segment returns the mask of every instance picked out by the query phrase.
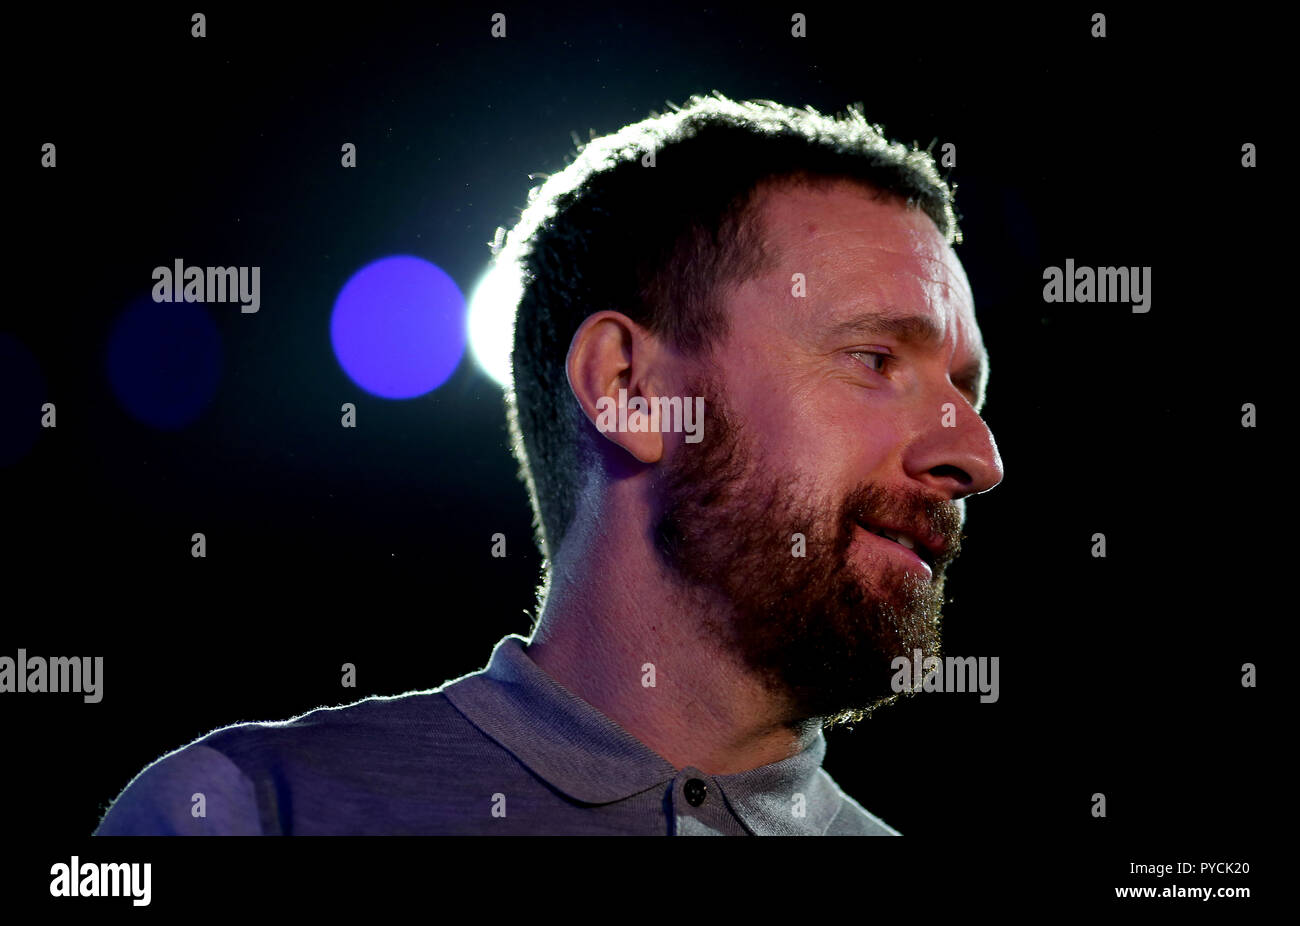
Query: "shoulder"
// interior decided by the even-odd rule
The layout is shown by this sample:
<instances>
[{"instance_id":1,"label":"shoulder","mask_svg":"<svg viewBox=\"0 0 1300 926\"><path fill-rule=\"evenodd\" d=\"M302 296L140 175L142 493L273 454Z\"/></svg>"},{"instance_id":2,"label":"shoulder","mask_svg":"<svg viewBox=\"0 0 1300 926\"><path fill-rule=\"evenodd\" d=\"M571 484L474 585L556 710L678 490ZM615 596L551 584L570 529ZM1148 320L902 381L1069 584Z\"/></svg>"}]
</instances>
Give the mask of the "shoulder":
<instances>
[{"instance_id":1,"label":"shoulder","mask_svg":"<svg viewBox=\"0 0 1300 926\"><path fill-rule=\"evenodd\" d=\"M830 775L823 770L818 771L834 789L841 799L839 809L828 828L825 835L898 836L903 835L880 818L863 807L859 802L842 790Z\"/></svg>"},{"instance_id":2,"label":"shoulder","mask_svg":"<svg viewBox=\"0 0 1300 926\"><path fill-rule=\"evenodd\" d=\"M277 832L288 801L317 782L357 774L380 775L389 767L403 773L434 755L453 755L460 749L481 749L482 736L450 703L440 689L386 697L372 697L336 707L321 707L284 721L241 722L221 727L151 762L115 797L94 835L252 835Z\"/></svg>"},{"instance_id":3,"label":"shoulder","mask_svg":"<svg viewBox=\"0 0 1300 926\"><path fill-rule=\"evenodd\" d=\"M252 781L222 752L198 741L167 754L152 762L133 778L113 802L93 835L253 835L261 831Z\"/></svg>"}]
</instances>

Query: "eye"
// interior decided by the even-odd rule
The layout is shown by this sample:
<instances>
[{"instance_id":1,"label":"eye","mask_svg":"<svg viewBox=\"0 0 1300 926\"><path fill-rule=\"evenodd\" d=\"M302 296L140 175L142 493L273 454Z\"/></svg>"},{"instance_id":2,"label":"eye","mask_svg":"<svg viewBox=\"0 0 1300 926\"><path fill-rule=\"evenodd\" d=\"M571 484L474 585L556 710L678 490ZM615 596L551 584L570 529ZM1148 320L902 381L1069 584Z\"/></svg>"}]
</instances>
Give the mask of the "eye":
<instances>
[{"instance_id":1,"label":"eye","mask_svg":"<svg viewBox=\"0 0 1300 926\"><path fill-rule=\"evenodd\" d=\"M887 367L889 362L895 359L893 356L887 353L871 351L854 351L851 356L859 359L870 369L878 373L883 373ZM874 358L874 360L861 359L863 358Z\"/></svg>"}]
</instances>

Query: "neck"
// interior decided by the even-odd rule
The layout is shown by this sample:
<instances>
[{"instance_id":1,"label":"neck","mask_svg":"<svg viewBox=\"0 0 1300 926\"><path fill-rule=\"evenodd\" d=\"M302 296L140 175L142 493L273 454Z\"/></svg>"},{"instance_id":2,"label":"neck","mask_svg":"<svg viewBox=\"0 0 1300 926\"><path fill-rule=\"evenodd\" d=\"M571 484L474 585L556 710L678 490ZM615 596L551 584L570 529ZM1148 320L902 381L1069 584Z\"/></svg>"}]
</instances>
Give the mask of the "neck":
<instances>
[{"instance_id":1,"label":"neck","mask_svg":"<svg viewBox=\"0 0 1300 926\"><path fill-rule=\"evenodd\" d=\"M588 702L679 769L690 765L710 775L729 775L783 760L805 749L817 736L821 719L789 717L784 700L764 687L707 629L709 615L716 625L726 626L725 602L708 602L681 589L647 541L630 543L629 535L647 537L649 532L619 532L618 539L572 528L553 566L551 585L527 653L539 666L567 690Z\"/></svg>"}]
</instances>

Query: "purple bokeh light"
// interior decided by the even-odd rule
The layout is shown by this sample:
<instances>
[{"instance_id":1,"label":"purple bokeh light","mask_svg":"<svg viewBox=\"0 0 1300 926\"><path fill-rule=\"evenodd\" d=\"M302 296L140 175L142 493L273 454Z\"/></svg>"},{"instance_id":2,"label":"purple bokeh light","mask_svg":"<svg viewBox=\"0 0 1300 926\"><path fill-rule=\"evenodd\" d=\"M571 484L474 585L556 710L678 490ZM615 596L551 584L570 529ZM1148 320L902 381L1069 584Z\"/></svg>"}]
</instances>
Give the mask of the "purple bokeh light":
<instances>
[{"instance_id":1,"label":"purple bokeh light","mask_svg":"<svg viewBox=\"0 0 1300 926\"><path fill-rule=\"evenodd\" d=\"M330 328L331 340L335 355L346 374L360 387L377 396L396 400L417 397L441 386L458 366L466 347L465 300L456 283L443 270L427 260L411 256L394 256L372 262L355 273L342 288L333 307Z\"/></svg>"}]
</instances>

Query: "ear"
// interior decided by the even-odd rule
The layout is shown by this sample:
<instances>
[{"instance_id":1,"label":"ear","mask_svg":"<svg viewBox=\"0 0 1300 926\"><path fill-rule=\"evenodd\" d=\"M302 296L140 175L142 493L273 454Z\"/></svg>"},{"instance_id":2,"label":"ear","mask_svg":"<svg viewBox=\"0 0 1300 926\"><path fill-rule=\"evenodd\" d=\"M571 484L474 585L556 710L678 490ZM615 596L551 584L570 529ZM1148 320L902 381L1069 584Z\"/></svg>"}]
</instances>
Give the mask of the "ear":
<instances>
[{"instance_id":1,"label":"ear","mask_svg":"<svg viewBox=\"0 0 1300 926\"><path fill-rule=\"evenodd\" d=\"M586 318L573 337L566 361L566 371L570 387L587 417L602 435L644 463L657 463L664 454L663 434L650 429L652 401L657 390L651 385L658 371L655 366L662 356L655 337L622 313L606 309Z\"/></svg>"}]
</instances>

